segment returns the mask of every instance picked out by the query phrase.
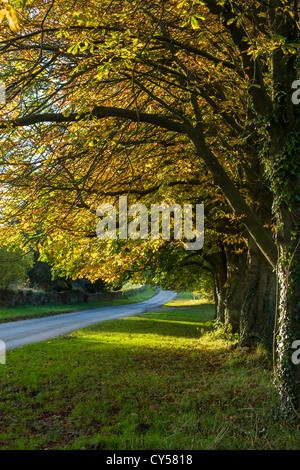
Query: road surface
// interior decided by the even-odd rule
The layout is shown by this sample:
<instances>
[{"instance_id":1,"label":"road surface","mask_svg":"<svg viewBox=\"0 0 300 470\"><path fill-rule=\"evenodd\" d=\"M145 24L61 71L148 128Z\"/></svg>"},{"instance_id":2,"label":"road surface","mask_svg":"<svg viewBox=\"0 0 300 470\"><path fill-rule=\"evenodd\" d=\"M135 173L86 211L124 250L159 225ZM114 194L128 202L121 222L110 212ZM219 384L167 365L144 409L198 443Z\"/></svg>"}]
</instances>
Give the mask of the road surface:
<instances>
[{"instance_id":1,"label":"road surface","mask_svg":"<svg viewBox=\"0 0 300 470\"><path fill-rule=\"evenodd\" d=\"M94 324L102 321L114 319L122 317L137 315L148 311L152 311L157 308L165 304L176 297L176 293L172 291L164 291L160 290L156 295L146 301L124 305L103 307L81 311L61 314L35 319L24 320L0 324L0 341L4 342L6 351L24 346L28 344L40 342L48 339L57 337Z\"/></svg>"}]
</instances>

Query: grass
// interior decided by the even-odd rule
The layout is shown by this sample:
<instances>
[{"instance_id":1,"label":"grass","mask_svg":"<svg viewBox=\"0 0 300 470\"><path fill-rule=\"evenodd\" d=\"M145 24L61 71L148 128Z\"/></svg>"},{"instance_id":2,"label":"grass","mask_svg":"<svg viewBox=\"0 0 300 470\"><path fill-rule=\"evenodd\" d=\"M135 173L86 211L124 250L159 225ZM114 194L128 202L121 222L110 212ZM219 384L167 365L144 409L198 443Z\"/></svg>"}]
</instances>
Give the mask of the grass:
<instances>
[{"instance_id":1,"label":"grass","mask_svg":"<svg viewBox=\"0 0 300 470\"><path fill-rule=\"evenodd\" d=\"M108 300L98 301L83 303L60 304L52 305L40 305L36 306L28 305L23 305L15 307L0 307L0 323L41 317L63 313L68 313L76 311L83 310L111 305L120 305L138 302L146 300L153 296L157 291L151 287L147 287L146 289L132 296L126 296L123 298Z\"/></svg>"},{"instance_id":2,"label":"grass","mask_svg":"<svg viewBox=\"0 0 300 470\"><path fill-rule=\"evenodd\" d=\"M270 409L277 403L277 394L272 383L272 371L267 355L260 349L252 353L235 347L235 337L227 338L223 331L213 328L214 305L180 297L166 306L172 309L104 322L52 340L27 346L7 353L6 365L0 365L0 413L1 419L0 450L60 449L135 450L207 450L230 449L236 450L257 449L268 450L299 449L300 427L274 417ZM184 306L176 307L177 302L184 302Z\"/></svg>"}]
</instances>

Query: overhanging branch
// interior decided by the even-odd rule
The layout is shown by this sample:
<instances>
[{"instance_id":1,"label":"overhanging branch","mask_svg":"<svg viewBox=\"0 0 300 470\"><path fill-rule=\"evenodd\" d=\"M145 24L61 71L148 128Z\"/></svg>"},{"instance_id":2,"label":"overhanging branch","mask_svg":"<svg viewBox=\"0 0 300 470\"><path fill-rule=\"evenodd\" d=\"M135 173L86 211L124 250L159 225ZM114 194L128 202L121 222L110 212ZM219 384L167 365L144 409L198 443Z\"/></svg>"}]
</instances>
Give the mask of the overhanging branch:
<instances>
[{"instance_id":1,"label":"overhanging branch","mask_svg":"<svg viewBox=\"0 0 300 470\"><path fill-rule=\"evenodd\" d=\"M163 115L145 113L134 110L126 109L115 107L95 106L91 113L84 113L80 114L76 113L72 113L65 115L62 113L52 113L34 114L11 120L0 122L0 129L5 129L30 126L31 125L41 123L71 123L96 118L100 118L98 119L109 117L126 119L135 122L139 122L148 123L176 133L186 133L186 126L177 121L174 121L167 116Z\"/></svg>"}]
</instances>

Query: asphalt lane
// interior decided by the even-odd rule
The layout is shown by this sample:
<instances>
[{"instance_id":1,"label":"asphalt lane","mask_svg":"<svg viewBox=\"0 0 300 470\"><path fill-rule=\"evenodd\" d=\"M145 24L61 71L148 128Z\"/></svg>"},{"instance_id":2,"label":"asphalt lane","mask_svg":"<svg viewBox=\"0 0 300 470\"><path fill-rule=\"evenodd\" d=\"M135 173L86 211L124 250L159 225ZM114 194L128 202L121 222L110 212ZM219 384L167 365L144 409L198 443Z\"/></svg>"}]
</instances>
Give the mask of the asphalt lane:
<instances>
[{"instance_id":1,"label":"asphalt lane","mask_svg":"<svg viewBox=\"0 0 300 470\"><path fill-rule=\"evenodd\" d=\"M156 295L146 301L125 305L103 307L75 312L60 314L52 316L6 323L0 324L0 340L4 342L6 351L24 346L28 344L40 342L66 334L106 320L116 319L121 317L132 316L151 311L165 304L176 297L178 293L171 291L164 291L160 290Z\"/></svg>"}]
</instances>

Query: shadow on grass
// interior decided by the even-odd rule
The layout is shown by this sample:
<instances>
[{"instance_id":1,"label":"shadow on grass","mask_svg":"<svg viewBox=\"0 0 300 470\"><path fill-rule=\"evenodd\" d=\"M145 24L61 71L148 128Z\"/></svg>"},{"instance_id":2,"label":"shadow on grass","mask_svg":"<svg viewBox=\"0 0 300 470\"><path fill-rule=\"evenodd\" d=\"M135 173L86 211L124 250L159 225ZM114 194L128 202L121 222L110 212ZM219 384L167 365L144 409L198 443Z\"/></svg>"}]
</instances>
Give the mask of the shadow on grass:
<instances>
[{"instance_id":1,"label":"shadow on grass","mask_svg":"<svg viewBox=\"0 0 300 470\"><path fill-rule=\"evenodd\" d=\"M205 333L212 329L212 322L214 318L214 307L209 304L194 307L178 309L168 309L166 312L162 311L145 313L135 316L120 318L117 320L109 320L108 324L105 322L89 327L89 332L101 333L105 334L106 332L115 334L118 333L125 335L135 334L140 335L160 335L164 337L200 338Z\"/></svg>"}]
</instances>

